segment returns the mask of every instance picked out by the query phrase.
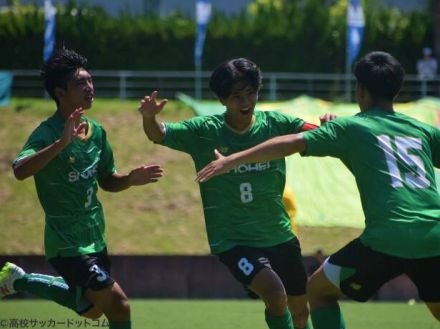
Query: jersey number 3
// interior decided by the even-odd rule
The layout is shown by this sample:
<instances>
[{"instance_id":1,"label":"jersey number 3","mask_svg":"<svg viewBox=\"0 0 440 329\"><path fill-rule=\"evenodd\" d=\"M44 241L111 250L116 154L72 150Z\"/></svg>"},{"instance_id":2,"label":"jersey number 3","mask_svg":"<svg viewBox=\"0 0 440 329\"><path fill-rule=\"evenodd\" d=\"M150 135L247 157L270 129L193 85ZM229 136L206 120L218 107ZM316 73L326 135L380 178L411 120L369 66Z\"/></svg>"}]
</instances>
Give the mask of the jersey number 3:
<instances>
[{"instance_id":1,"label":"jersey number 3","mask_svg":"<svg viewBox=\"0 0 440 329\"><path fill-rule=\"evenodd\" d=\"M418 156L410 153L411 150L421 150L423 145L421 140L417 138L405 136L400 136L392 137L385 135L377 136L380 148L384 151L389 173L391 177L391 185L395 188L403 187L403 182L413 188L427 188L430 186L430 182L426 176L426 170L422 159ZM399 168L398 163L403 167L408 169L408 172L402 174ZM392 138L395 145L395 150L392 145Z\"/></svg>"},{"instance_id":2,"label":"jersey number 3","mask_svg":"<svg viewBox=\"0 0 440 329\"><path fill-rule=\"evenodd\" d=\"M95 188L92 187L88 188L86 192L87 196L86 203L85 201L84 207L86 208L90 206L92 202L92 198L94 190L94 189Z\"/></svg>"}]
</instances>

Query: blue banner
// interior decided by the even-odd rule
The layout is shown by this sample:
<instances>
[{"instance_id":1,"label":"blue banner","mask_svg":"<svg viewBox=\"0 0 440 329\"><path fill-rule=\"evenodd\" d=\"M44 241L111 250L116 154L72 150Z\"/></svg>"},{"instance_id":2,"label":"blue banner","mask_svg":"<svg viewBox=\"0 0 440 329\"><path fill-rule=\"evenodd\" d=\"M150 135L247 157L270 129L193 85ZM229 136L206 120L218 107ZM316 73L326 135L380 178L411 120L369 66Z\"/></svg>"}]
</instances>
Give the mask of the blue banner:
<instances>
[{"instance_id":1,"label":"blue banner","mask_svg":"<svg viewBox=\"0 0 440 329\"><path fill-rule=\"evenodd\" d=\"M44 36L43 59L45 63L52 55L55 45L55 35L56 17L55 19L56 9L52 4L52 0L45 0L44 4L45 14L45 31Z\"/></svg>"},{"instance_id":2,"label":"blue banner","mask_svg":"<svg viewBox=\"0 0 440 329\"><path fill-rule=\"evenodd\" d=\"M194 55L194 62L196 68L201 66L201 61L206 33L206 29L210 19L211 15L211 5L210 0L197 0L196 5L196 11L197 33L195 42Z\"/></svg>"},{"instance_id":3,"label":"blue banner","mask_svg":"<svg viewBox=\"0 0 440 329\"><path fill-rule=\"evenodd\" d=\"M11 89L12 81L13 77L11 73L6 71L0 71L0 106L5 106L9 105L11 93Z\"/></svg>"},{"instance_id":4,"label":"blue banner","mask_svg":"<svg viewBox=\"0 0 440 329\"><path fill-rule=\"evenodd\" d=\"M360 50L363 38L364 32L365 21L363 11L361 5L360 0L350 0L348 5L347 14L347 66L351 66L351 65L358 55Z\"/></svg>"}]
</instances>

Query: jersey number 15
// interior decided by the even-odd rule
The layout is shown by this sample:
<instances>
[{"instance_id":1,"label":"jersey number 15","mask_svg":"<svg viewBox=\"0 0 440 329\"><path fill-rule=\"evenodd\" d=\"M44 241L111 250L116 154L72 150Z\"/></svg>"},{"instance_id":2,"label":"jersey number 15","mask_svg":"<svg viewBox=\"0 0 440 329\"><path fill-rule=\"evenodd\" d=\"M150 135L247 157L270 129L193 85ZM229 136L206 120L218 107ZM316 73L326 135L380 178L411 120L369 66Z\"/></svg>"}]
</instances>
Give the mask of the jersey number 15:
<instances>
[{"instance_id":1,"label":"jersey number 15","mask_svg":"<svg viewBox=\"0 0 440 329\"><path fill-rule=\"evenodd\" d=\"M423 146L421 139L413 137L403 136L397 136L379 135L377 137L380 147L384 152L388 169L391 179L391 183L392 187L397 188L403 187L404 182L412 188L428 188L431 182L427 179L425 166L422 160L419 156L410 153L411 150L421 150ZM398 163L403 167L408 169L408 171L402 174L399 168ZM392 141L395 146L395 150L392 145Z\"/></svg>"}]
</instances>

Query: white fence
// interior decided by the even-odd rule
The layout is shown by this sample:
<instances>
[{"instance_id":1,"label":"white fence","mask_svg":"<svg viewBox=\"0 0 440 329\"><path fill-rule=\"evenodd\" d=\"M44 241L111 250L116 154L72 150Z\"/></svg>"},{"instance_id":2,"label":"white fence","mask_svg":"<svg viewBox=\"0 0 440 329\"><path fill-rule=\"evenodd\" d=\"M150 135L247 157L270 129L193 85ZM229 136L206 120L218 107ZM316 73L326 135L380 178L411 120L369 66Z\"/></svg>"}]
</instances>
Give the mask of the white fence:
<instances>
[{"instance_id":1,"label":"white fence","mask_svg":"<svg viewBox=\"0 0 440 329\"><path fill-rule=\"evenodd\" d=\"M127 99L138 99L154 90L158 90L161 97L174 98L178 91L194 97L196 76L194 71L122 71L92 70L96 93L96 97L107 97ZM347 82L345 74L292 73L263 72L263 86L259 96L261 100L272 101L290 99L303 94L327 100L345 100L349 98L354 101L355 80L351 75ZM11 94L15 97L42 97L44 94L38 71L34 70L11 70L14 76ZM439 96L440 77L426 84L419 81L415 75L407 75L404 86L399 97L399 101L408 101L420 98L426 95ZM210 99L215 98L208 86L210 72L201 72L201 98Z\"/></svg>"}]
</instances>

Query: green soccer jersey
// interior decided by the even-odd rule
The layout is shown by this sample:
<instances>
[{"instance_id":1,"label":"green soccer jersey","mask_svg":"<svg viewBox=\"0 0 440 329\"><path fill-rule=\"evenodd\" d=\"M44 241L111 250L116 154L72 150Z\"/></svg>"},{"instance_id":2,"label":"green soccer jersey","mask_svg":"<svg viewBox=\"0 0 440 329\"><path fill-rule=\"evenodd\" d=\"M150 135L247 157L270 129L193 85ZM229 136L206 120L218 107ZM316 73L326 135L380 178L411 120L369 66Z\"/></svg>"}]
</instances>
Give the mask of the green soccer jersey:
<instances>
[{"instance_id":1,"label":"green soccer jersey","mask_svg":"<svg viewBox=\"0 0 440 329\"><path fill-rule=\"evenodd\" d=\"M34 175L34 179L38 197L45 213L45 252L48 259L58 256L65 257L98 252L106 248L104 217L102 206L97 197L97 179L113 174L115 170L112 150L106 138L106 134L102 126L92 120L85 118L89 124L88 134L84 140L76 139L61 152L43 169ZM54 115L39 125L33 132L13 163L15 163L27 157L52 144L61 137L64 129L64 120L57 110Z\"/></svg>"},{"instance_id":2,"label":"green soccer jersey","mask_svg":"<svg viewBox=\"0 0 440 329\"><path fill-rule=\"evenodd\" d=\"M217 254L238 245L261 247L276 245L292 239L294 236L291 230L290 220L283 205L282 196L285 184L285 160L244 164L235 168L227 174L215 177L207 182L200 184L200 189L208 238L212 254ZM242 134L234 132L225 123L225 114L193 118L182 122L165 124L166 136L162 144L174 149L182 151L191 155L197 171L215 159L214 149L218 149L222 154L231 154L251 147L272 137L299 132L304 124L303 120L287 116L277 112L255 112L255 121L250 129Z\"/></svg>"},{"instance_id":3,"label":"green soccer jersey","mask_svg":"<svg viewBox=\"0 0 440 329\"><path fill-rule=\"evenodd\" d=\"M387 254L404 258L422 258L440 255L440 199L436 186L434 167L440 166L440 130L399 113L392 113L373 109L350 117L342 117L327 123L318 130L303 133L307 144L305 155L316 156L332 156L340 159L354 175L358 188L365 217L365 229L361 236L361 241L374 250Z\"/></svg>"}]
</instances>

